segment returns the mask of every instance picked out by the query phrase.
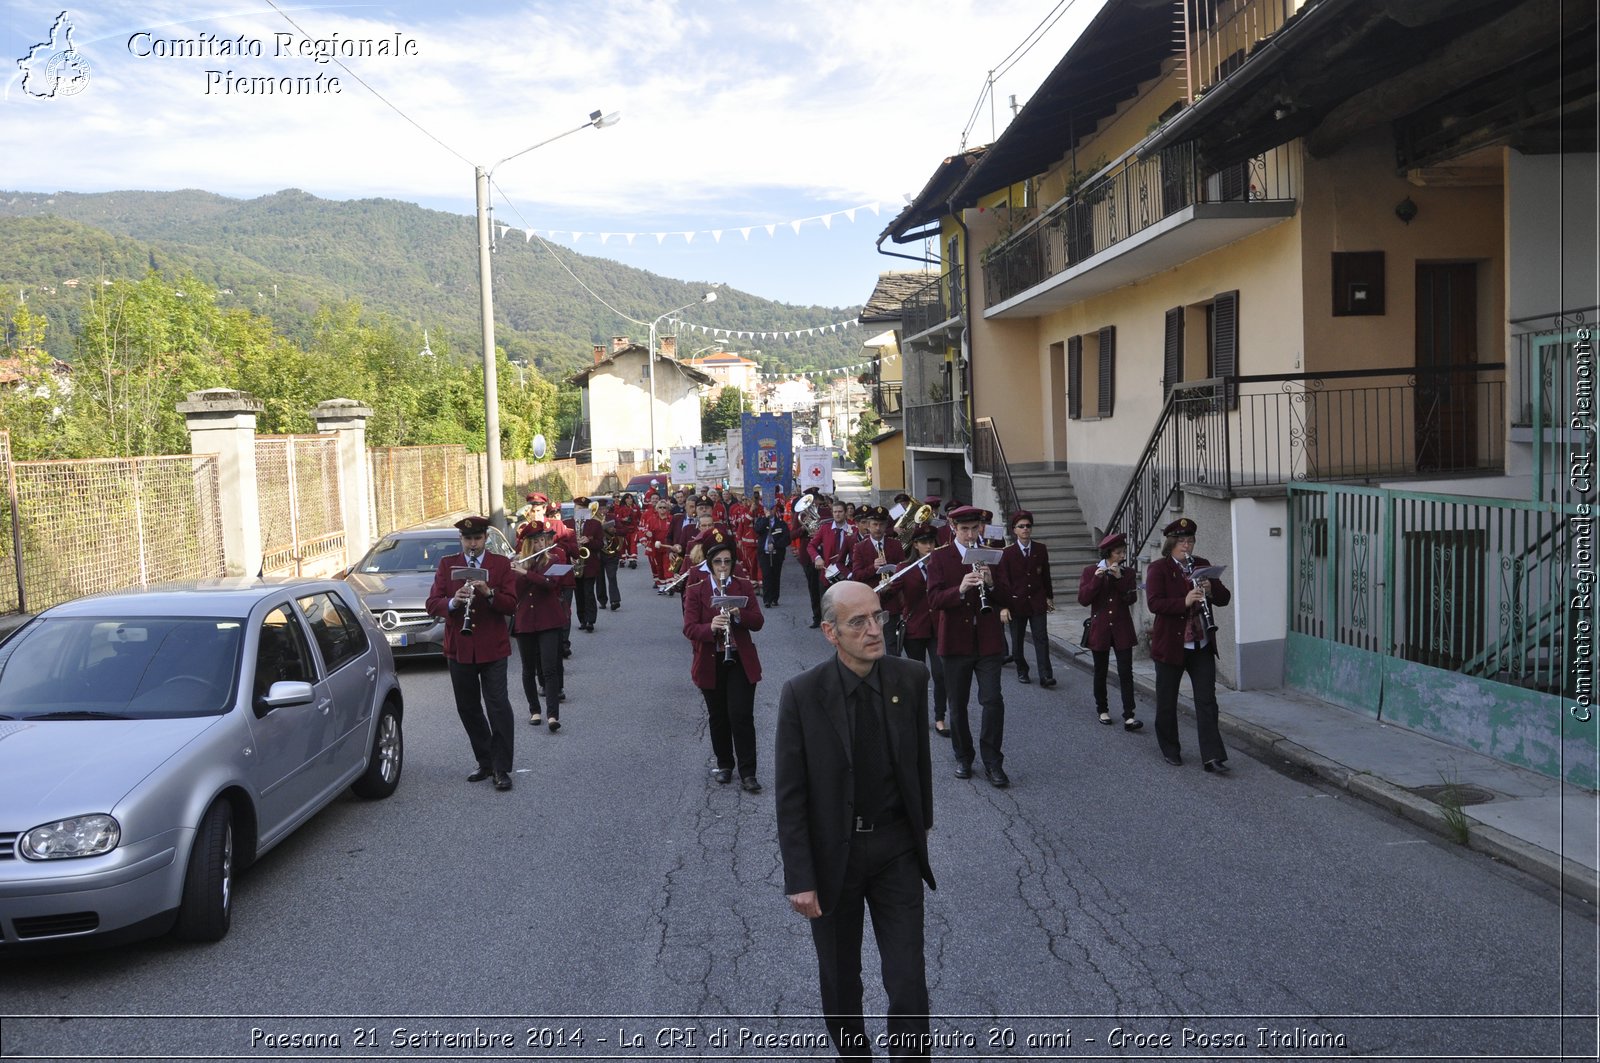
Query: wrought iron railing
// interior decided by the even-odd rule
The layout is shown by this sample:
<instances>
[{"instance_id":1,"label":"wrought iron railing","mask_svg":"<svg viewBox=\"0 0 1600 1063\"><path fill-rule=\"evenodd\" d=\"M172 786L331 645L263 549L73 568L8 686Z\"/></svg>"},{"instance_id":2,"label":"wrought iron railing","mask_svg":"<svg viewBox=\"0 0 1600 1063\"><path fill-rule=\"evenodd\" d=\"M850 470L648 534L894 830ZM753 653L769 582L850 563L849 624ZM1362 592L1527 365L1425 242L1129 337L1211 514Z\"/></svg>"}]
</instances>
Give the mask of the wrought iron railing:
<instances>
[{"instance_id":1,"label":"wrought iron railing","mask_svg":"<svg viewBox=\"0 0 1600 1063\"><path fill-rule=\"evenodd\" d=\"M1504 363L1483 363L1441 367L1338 371L1316 374L1273 374L1206 379L1174 386L1124 491L1103 528L1125 531L1139 547L1151 536L1175 490L1189 485L1230 492L1307 481L1358 481L1504 469Z\"/></svg>"},{"instance_id":2,"label":"wrought iron railing","mask_svg":"<svg viewBox=\"0 0 1600 1063\"><path fill-rule=\"evenodd\" d=\"M1001 303L1146 230L1179 211L1197 203L1293 201L1296 196L1292 157L1287 147L1280 147L1219 171L1205 173L1198 164L1193 144L1174 145L1141 161L1132 150L1004 240L992 245L984 254L985 296L989 307Z\"/></svg>"},{"instance_id":3,"label":"wrought iron railing","mask_svg":"<svg viewBox=\"0 0 1600 1063\"><path fill-rule=\"evenodd\" d=\"M912 447L927 447L950 448L963 447L966 442L965 432L958 432L959 422L957 404L952 401L903 407L906 417L905 422L906 444Z\"/></svg>"},{"instance_id":4,"label":"wrought iron railing","mask_svg":"<svg viewBox=\"0 0 1600 1063\"><path fill-rule=\"evenodd\" d=\"M878 383L873 389L873 407L880 417L897 416L902 412L902 385L899 381L890 383Z\"/></svg>"},{"instance_id":5,"label":"wrought iron railing","mask_svg":"<svg viewBox=\"0 0 1600 1063\"><path fill-rule=\"evenodd\" d=\"M1594 328L1589 316L1600 307L1590 307L1512 321L1515 349L1512 375L1511 424L1531 444L1533 501L1572 503L1586 500L1596 476L1587 469L1592 463L1595 383Z\"/></svg>"},{"instance_id":6,"label":"wrought iron railing","mask_svg":"<svg viewBox=\"0 0 1600 1063\"><path fill-rule=\"evenodd\" d=\"M912 293L903 301L901 311L902 332L907 337L917 336L947 321L961 318L963 314L963 302L961 290L961 272L959 268L952 268L933 281Z\"/></svg>"},{"instance_id":7,"label":"wrought iron railing","mask_svg":"<svg viewBox=\"0 0 1600 1063\"><path fill-rule=\"evenodd\" d=\"M975 419L972 443L974 473L991 476L1003 523L1007 515L1017 512L1020 505L999 435L991 418L984 417Z\"/></svg>"}]
</instances>

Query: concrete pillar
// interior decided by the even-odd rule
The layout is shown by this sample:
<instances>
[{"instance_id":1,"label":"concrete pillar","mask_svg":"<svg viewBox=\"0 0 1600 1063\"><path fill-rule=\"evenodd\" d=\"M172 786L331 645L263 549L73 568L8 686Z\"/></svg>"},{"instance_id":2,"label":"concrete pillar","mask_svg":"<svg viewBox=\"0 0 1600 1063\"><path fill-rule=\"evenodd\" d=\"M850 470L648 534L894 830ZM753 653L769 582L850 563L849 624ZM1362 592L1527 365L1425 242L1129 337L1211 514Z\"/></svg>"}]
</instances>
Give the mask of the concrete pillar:
<instances>
[{"instance_id":1,"label":"concrete pillar","mask_svg":"<svg viewBox=\"0 0 1600 1063\"><path fill-rule=\"evenodd\" d=\"M176 408L185 417L192 453L217 455L219 478L219 508L222 521L225 570L228 576L256 576L263 563L261 524L257 482L255 443L257 417L264 404L249 393L219 388L190 393Z\"/></svg>"},{"instance_id":2,"label":"concrete pillar","mask_svg":"<svg viewBox=\"0 0 1600 1063\"><path fill-rule=\"evenodd\" d=\"M354 400L339 398L319 402L312 412L319 433L336 434L341 487L341 502L345 540L345 565L352 565L364 555L375 539L372 498L372 485L365 438L365 424L374 411Z\"/></svg>"}]
</instances>

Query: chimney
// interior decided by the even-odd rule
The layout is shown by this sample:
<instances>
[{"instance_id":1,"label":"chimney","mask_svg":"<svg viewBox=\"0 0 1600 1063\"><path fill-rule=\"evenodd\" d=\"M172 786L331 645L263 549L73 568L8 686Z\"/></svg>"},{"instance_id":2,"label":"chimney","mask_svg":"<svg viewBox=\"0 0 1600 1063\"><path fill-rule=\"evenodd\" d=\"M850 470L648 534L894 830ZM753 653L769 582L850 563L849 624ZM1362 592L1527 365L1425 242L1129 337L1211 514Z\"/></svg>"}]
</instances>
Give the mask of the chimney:
<instances>
[{"instance_id":1,"label":"chimney","mask_svg":"<svg viewBox=\"0 0 1600 1063\"><path fill-rule=\"evenodd\" d=\"M671 360L676 360L676 337L663 337L658 340L658 350L662 357Z\"/></svg>"},{"instance_id":2,"label":"chimney","mask_svg":"<svg viewBox=\"0 0 1600 1063\"><path fill-rule=\"evenodd\" d=\"M606 349L604 345L598 344L593 345L593 355L594 363L599 364L606 356Z\"/></svg>"},{"instance_id":3,"label":"chimney","mask_svg":"<svg viewBox=\"0 0 1600 1063\"><path fill-rule=\"evenodd\" d=\"M614 336L611 342L611 350L613 354L620 352L631 345L628 337Z\"/></svg>"}]
</instances>

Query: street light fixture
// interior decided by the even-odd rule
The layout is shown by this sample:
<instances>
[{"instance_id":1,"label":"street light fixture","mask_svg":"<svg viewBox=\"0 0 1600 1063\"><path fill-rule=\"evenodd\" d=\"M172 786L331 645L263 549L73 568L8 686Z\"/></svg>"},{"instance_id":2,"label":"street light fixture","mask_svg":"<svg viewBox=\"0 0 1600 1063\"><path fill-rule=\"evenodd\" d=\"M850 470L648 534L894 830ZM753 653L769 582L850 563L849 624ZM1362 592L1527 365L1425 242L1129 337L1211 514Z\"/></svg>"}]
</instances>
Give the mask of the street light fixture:
<instances>
[{"instance_id":1,"label":"street light fixture","mask_svg":"<svg viewBox=\"0 0 1600 1063\"><path fill-rule=\"evenodd\" d=\"M493 171L501 165L557 140L587 128L602 129L620 122L620 112L604 114L596 109L585 123L503 158L489 168L475 167L484 381L487 482L491 522L502 527L505 523L503 473L501 466L498 409L498 392L492 295L491 252L492 254L490 188Z\"/></svg>"},{"instance_id":2,"label":"street light fixture","mask_svg":"<svg viewBox=\"0 0 1600 1063\"><path fill-rule=\"evenodd\" d=\"M656 442L656 396L654 367L656 356L658 326L662 320L698 304L715 302L716 291L707 291L701 298L677 308L665 312L652 321L649 327L648 354L649 404L649 422L651 465L652 470L656 467L659 457Z\"/></svg>"}]
</instances>

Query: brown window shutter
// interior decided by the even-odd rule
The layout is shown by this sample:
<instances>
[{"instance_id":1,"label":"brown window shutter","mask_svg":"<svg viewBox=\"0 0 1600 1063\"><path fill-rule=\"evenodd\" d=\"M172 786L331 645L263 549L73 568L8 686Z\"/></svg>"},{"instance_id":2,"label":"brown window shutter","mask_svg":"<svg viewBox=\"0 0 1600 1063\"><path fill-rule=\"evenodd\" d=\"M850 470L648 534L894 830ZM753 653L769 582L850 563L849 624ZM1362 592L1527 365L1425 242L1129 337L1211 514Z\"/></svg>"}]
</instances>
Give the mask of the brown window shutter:
<instances>
[{"instance_id":1,"label":"brown window shutter","mask_svg":"<svg viewBox=\"0 0 1600 1063\"><path fill-rule=\"evenodd\" d=\"M1116 332L1115 326L1106 326L1099 331L1098 415L1102 418L1109 418L1113 415L1114 399L1115 342Z\"/></svg>"},{"instance_id":2,"label":"brown window shutter","mask_svg":"<svg viewBox=\"0 0 1600 1063\"><path fill-rule=\"evenodd\" d=\"M1068 404L1068 419L1082 419L1082 336L1069 337L1067 348Z\"/></svg>"},{"instance_id":3,"label":"brown window shutter","mask_svg":"<svg viewBox=\"0 0 1600 1063\"><path fill-rule=\"evenodd\" d=\"M1163 377L1162 383L1164 399L1183 378L1184 332L1185 309L1180 306L1168 310L1165 315Z\"/></svg>"},{"instance_id":4,"label":"brown window shutter","mask_svg":"<svg viewBox=\"0 0 1600 1063\"><path fill-rule=\"evenodd\" d=\"M1214 300L1212 349L1214 358L1214 373L1218 378L1238 376L1238 320L1239 292L1235 290L1217 295ZM1237 409L1238 403L1237 385L1230 383L1225 385L1226 408L1230 410Z\"/></svg>"}]
</instances>

